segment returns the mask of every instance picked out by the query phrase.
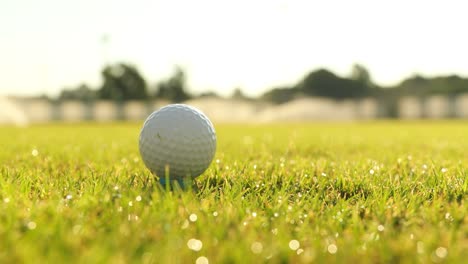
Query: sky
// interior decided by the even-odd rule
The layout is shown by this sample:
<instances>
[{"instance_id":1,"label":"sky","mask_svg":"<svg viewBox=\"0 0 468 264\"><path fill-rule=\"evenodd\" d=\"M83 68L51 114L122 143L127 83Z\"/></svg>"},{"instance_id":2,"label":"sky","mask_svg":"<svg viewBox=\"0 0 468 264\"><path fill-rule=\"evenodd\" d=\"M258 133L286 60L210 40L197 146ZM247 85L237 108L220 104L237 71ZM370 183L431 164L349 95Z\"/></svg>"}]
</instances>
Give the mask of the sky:
<instances>
[{"instance_id":1,"label":"sky","mask_svg":"<svg viewBox=\"0 0 468 264\"><path fill-rule=\"evenodd\" d=\"M239 86L246 94L256 96L273 87L294 84L310 71L323 67L343 76L349 75L353 64L358 63L368 68L375 82L382 85L392 85L416 73L428 76L448 74L468 75L468 37L466 33L468 1L458 0L387 0L329 0L325 1L305 0L50 0L0 0L0 95L24 95L47 94L55 97L63 87L73 87L85 83L96 88L101 84L100 70L107 63L127 62L136 65L150 85L169 77L177 64L186 70L188 77L188 86L191 92L198 93L210 90L227 96Z\"/></svg>"}]
</instances>

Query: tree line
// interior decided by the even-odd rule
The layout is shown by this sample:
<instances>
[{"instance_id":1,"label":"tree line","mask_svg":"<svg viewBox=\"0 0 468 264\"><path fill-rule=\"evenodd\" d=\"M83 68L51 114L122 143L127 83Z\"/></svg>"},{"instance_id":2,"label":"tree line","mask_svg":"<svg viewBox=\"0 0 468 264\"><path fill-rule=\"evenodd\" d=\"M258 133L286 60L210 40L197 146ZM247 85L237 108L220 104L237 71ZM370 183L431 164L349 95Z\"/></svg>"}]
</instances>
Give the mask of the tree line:
<instances>
[{"instance_id":1,"label":"tree line","mask_svg":"<svg viewBox=\"0 0 468 264\"><path fill-rule=\"evenodd\" d=\"M172 76L167 79L160 82L152 89L137 68L131 64L121 63L111 65L105 66L101 73L103 81L101 86L97 89L93 89L86 84L82 84L77 87L64 89L60 92L59 100L75 100L90 101L99 99L119 101L136 100L146 100L155 98L164 99L174 102L182 102L192 97L188 92L186 86L186 78L185 73L180 67L176 67Z\"/></svg>"},{"instance_id":2,"label":"tree line","mask_svg":"<svg viewBox=\"0 0 468 264\"><path fill-rule=\"evenodd\" d=\"M373 82L370 72L364 66L357 64L352 67L349 76L339 76L325 68L312 71L306 75L294 85L274 88L264 93L258 98L247 98L240 88L236 88L231 97L235 99L263 100L278 104L285 103L297 98L311 96L329 98L337 100L370 97L380 98L381 100L391 102L401 96L412 95L422 97L434 94L454 95L462 93L468 93L468 79L455 75L433 77L429 78L418 75L411 76L393 87L383 87ZM212 96L218 96L215 92L210 91L197 95L190 93L186 84L186 74L181 67L176 67L172 76L152 86L148 84L145 79L134 65L123 63L117 63L103 68L101 74L103 81L100 87L94 89L85 84L72 88L62 90L58 100L65 100L70 99L88 101L100 99L120 101L137 100L163 99L173 102L181 102L195 97Z\"/></svg>"}]
</instances>

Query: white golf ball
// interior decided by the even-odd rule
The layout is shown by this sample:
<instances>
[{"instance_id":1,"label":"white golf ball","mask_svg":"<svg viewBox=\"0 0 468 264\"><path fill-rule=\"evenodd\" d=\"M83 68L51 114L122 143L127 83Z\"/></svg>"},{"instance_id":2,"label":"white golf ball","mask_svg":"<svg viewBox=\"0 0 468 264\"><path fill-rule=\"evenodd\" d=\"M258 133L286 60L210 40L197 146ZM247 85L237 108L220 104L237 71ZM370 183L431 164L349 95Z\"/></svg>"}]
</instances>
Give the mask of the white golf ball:
<instances>
[{"instance_id":1,"label":"white golf ball","mask_svg":"<svg viewBox=\"0 0 468 264\"><path fill-rule=\"evenodd\" d=\"M164 107L152 113L145 121L139 137L139 149L143 161L149 170L160 178L161 183L165 183L166 172L168 172L170 179L180 181L187 177L193 178L198 176L204 172L209 166L215 154L216 148L216 136L214 128L211 122L202 112L195 108L184 104L173 104Z\"/></svg>"}]
</instances>

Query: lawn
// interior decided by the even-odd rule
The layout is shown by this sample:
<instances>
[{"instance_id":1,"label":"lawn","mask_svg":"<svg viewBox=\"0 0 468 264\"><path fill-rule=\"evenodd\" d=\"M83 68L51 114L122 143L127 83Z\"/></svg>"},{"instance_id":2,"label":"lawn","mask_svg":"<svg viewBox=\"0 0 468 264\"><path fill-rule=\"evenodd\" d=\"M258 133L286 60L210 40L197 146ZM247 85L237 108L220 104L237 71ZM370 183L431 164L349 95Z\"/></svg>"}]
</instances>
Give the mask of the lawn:
<instances>
[{"instance_id":1,"label":"lawn","mask_svg":"<svg viewBox=\"0 0 468 264\"><path fill-rule=\"evenodd\" d=\"M145 168L138 153L138 138L140 123L38 125L25 128L0 127L0 263L71 263L128 263L302 263L367 263L462 263L468 259L468 208L466 197L468 186L468 123L456 121L418 122L386 122L285 124L215 124L218 138L217 154L210 168L197 179L193 189L165 191Z\"/></svg>"}]
</instances>

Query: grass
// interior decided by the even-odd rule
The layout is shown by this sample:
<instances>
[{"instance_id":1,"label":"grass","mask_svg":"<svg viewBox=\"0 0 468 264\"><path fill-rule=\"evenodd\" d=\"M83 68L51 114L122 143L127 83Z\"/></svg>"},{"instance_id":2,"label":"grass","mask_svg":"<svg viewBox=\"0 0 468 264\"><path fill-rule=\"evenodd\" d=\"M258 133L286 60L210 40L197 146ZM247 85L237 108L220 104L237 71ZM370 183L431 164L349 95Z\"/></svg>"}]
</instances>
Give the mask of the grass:
<instances>
[{"instance_id":1,"label":"grass","mask_svg":"<svg viewBox=\"0 0 468 264\"><path fill-rule=\"evenodd\" d=\"M436 262L461 263L468 259L467 191L468 187L468 124L464 122L400 122L235 125L217 125L218 148L215 160L207 172L196 180L197 190L166 192L143 165L139 156L137 142L140 124L119 123L113 124L47 125L24 128L0 127L0 263L26 262L83 263L109 262L116 263L207 263L286 263L334 262L349 263L425 263Z\"/></svg>"}]
</instances>

